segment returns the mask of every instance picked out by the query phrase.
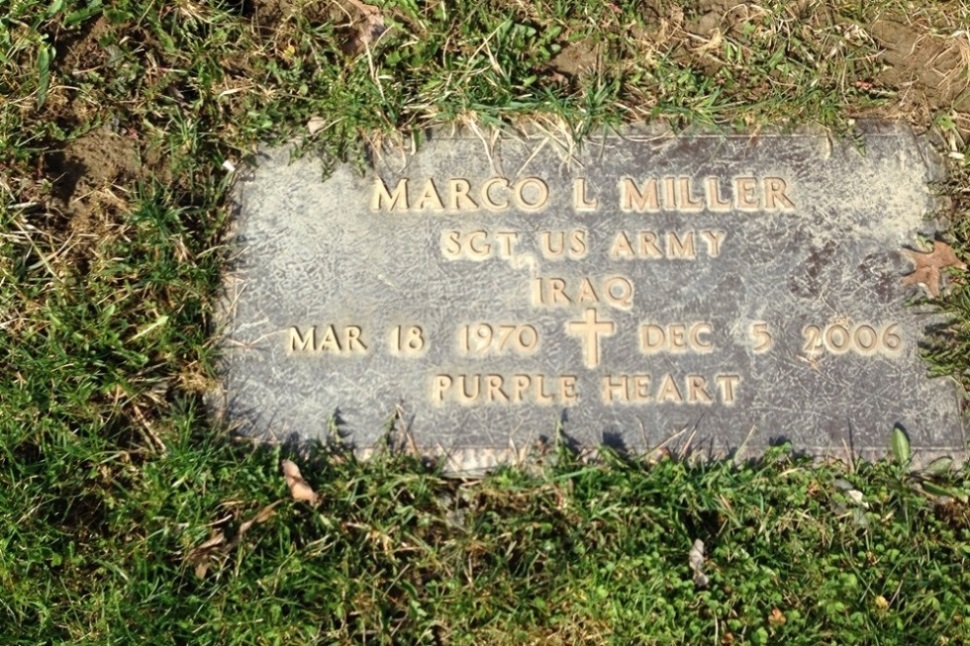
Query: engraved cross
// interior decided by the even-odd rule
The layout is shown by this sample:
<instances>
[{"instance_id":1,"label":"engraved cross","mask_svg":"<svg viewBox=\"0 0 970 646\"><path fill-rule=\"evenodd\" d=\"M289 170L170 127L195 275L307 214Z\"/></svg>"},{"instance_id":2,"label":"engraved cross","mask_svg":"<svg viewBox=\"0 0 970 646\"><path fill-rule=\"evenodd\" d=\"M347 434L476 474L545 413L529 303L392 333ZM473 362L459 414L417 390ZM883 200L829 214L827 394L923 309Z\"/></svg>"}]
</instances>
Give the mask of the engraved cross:
<instances>
[{"instance_id":1,"label":"engraved cross","mask_svg":"<svg viewBox=\"0 0 970 646\"><path fill-rule=\"evenodd\" d=\"M615 323L609 320L598 320L595 308L586 308L584 320L566 322L567 334L580 337L583 344L584 364L588 369L596 368L600 362L599 347L599 335L613 336L615 329Z\"/></svg>"}]
</instances>

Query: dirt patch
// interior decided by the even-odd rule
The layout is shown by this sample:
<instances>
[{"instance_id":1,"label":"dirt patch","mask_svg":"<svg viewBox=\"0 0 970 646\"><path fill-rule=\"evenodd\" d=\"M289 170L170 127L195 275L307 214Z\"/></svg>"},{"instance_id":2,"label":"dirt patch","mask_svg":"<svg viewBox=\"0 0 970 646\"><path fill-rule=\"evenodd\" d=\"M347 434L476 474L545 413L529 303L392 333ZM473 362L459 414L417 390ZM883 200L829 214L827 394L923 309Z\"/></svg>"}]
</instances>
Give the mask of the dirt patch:
<instances>
[{"instance_id":1,"label":"dirt patch","mask_svg":"<svg viewBox=\"0 0 970 646\"><path fill-rule=\"evenodd\" d=\"M586 72L596 69L599 57L599 48L595 42L583 40L569 45L549 61L549 66L558 73L568 78L575 78Z\"/></svg>"},{"instance_id":2,"label":"dirt patch","mask_svg":"<svg viewBox=\"0 0 970 646\"><path fill-rule=\"evenodd\" d=\"M113 132L104 127L92 131L68 144L63 150L48 153L43 161L46 173L52 180L52 206L67 217L70 230L80 235L97 234L101 224L111 215L127 210L126 192L121 188L142 178L143 170L137 140Z\"/></svg>"},{"instance_id":3,"label":"dirt patch","mask_svg":"<svg viewBox=\"0 0 970 646\"><path fill-rule=\"evenodd\" d=\"M55 59L58 63L58 68L67 74L77 74L98 69L106 65L110 57L109 50L100 43L114 32L111 23L102 15L90 26L69 37L62 40L58 43L58 51Z\"/></svg>"},{"instance_id":4,"label":"dirt patch","mask_svg":"<svg viewBox=\"0 0 970 646\"><path fill-rule=\"evenodd\" d=\"M246 0L239 6L242 15L251 19L255 28L267 39L278 41L286 36L286 23L298 18L314 23L333 23L338 38L338 45L343 52L350 55L360 54L385 31L383 16L379 7L360 0L337 0L333 2L321 3L314 0Z\"/></svg>"},{"instance_id":5,"label":"dirt patch","mask_svg":"<svg viewBox=\"0 0 970 646\"><path fill-rule=\"evenodd\" d=\"M970 113L970 39L965 32L956 32L948 36L940 36L891 20L881 20L869 26L869 32L881 50L878 61L884 66L875 79L880 84L897 91L896 109L920 122L929 123L933 115L942 110L952 109L957 112Z\"/></svg>"}]
</instances>

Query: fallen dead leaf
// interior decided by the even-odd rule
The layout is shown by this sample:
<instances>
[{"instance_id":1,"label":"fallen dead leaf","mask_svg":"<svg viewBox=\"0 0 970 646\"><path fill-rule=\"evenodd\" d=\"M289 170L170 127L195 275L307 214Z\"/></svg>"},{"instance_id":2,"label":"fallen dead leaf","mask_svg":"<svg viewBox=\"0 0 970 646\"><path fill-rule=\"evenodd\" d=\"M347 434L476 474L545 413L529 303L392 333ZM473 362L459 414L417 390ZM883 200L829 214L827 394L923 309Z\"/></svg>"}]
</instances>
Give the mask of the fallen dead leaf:
<instances>
[{"instance_id":1,"label":"fallen dead leaf","mask_svg":"<svg viewBox=\"0 0 970 646\"><path fill-rule=\"evenodd\" d=\"M350 19L351 25L356 33L344 47L347 52L356 54L367 50L370 44L385 31L385 26L382 12L378 7L364 3L360 0L343 0L341 6Z\"/></svg>"},{"instance_id":2,"label":"fallen dead leaf","mask_svg":"<svg viewBox=\"0 0 970 646\"><path fill-rule=\"evenodd\" d=\"M274 509L282 501L277 501L263 507L251 518L240 525L236 533L231 540L227 541L224 533L217 529L213 531L209 539L200 545L194 548L186 555L185 560L189 563L194 564L194 571L198 579L204 578L211 564L224 562L228 558L228 554L240 543L244 535L256 524L266 521L274 515Z\"/></svg>"},{"instance_id":3,"label":"fallen dead leaf","mask_svg":"<svg viewBox=\"0 0 970 646\"><path fill-rule=\"evenodd\" d=\"M219 530L214 530L209 539L197 547L189 551L185 558L187 562L194 565L194 572L197 578L201 579L204 578L211 564L216 561L220 560L227 550L225 535Z\"/></svg>"},{"instance_id":4,"label":"fallen dead leaf","mask_svg":"<svg viewBox=\"0 0 970 646\"><path fill-rule=\"evenodd\" d=\"M949 267L953 267L966 270L968 266L957 257L952 247L942 241L934 241L932 252L921 252L904 249L916 266L913 272L903 277L902 281L904 285L920 284L925 286L930 296L935 297L939 296L941 287L942 269Z\"/></svg>"},{"instance_id":5,"label":"fallen dead leaf","mask_svg":"<svg viewBox=\"0 0 970 646\"><path fill-rule=\"evenodd\" d=\"M279 500L262 508L250 519L241 524L235 538L235 542L239 541L244 533L248 531L253 525L264 522L273 516L275 507L281 502Z\"/></svg>"},{"instance_id":6,"label":"fallen dead leaf","mask_svg":"<svg viewBox=\"0 0 970 646\"><path fill-rule=\"evenodd\" d=\"M315 116L309 119L306 125L308 134L312 136L327 126L327 120L321 117Z\"/></svg>"},{"instance_id":7,"label":"fallen dead leaf","mask_svg":"<svg viewBox=\"0 0 970 646\"><path fill-rule=\"evenodd\" d=\"M700 539L696 539L692 547L689 552L689 566L693 573L693 580L696 586L702 588L707 587L709 583L709 578L703 573L704 557L704 542Z\"/></svg>"},{"instance_id":8,"label":"fallen dead leaf","mask_svg":"<svg viewBox=\"0 0 970 646\"><path fill-rule=\"evenodd\" d=\"M771 613L768 619L769 624L774 627L780 626L786 623L787 619L779 608L774 608Z\"/></svg>"},{"instance_id":9,"label":"fallen dead leaf","mask_svg":"<svg viewBox=\"0 0 970 646\"><path fill-rule=\"evenodd\" d=\"M281 464L284 475L292 497L296 501L303 501L315 506L318 499L317 495L310 485L304 480L299 469L296 464L289 460L284 459Z\"/></svg>"}]
</instances>

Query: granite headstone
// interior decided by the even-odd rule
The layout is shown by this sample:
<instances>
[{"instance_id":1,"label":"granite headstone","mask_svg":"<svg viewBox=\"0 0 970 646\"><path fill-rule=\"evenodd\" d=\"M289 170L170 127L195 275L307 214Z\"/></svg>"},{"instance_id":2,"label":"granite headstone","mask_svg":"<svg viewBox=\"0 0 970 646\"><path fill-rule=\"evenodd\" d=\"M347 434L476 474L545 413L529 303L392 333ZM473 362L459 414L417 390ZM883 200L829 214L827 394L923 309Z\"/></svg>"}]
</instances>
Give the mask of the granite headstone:
<instances>
[{"instance_id":1,"label":"granite headstone","mask_svg":"<svg viewBox=\"0 0 970 646\"><path fill-rule=\"evenodd\" d=\"M418 149L389 147L376 153L366 174L342 165L325 178L319 159L292 159L290 148L267 150L236 186L235 265L226 282L227 299L221 410L239 431L254 435L322 437L335 430L362 451L376 444L396 417L423 452L447 455L455 469L479 469L516 458L559 429L579 444L645 451L671 438L719 454L783 440L811 453L874 457L885 453L893 426L906 428L915 451L930 455L962 453L966 447L955 384L946 379L930 379L918 348L934 316L912 302L920 292L900 279L913 268L903 251L934 231L925 216L935 208L928 184L938 169L927 146L906 130L871 131L860 141L840 142L823 135L677 136L632 130L591 138L579 149L545 135L432 134Z\"/></svg>"}]
</instances>

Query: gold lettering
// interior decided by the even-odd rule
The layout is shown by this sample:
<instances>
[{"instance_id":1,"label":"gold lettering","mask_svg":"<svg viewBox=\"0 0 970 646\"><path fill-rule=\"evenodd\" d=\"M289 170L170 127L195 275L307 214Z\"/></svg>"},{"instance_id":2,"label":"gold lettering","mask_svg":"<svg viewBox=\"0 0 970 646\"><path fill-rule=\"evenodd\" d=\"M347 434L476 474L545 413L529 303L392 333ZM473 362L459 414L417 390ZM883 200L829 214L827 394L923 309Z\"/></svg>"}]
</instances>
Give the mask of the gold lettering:
<instances>
[{"instance_id":1,"label":"gold lettering","mask_svg":"<svg viewBox=\"0 0 970 646\"><path fill-rule=\"evenodd\" d=\"M471 210L479 209L477 203L468 195L471 188L470 184L467 180L460 178L454 178L449 180L449 202L448 207L450 211Z\"/></svg>"},{"instance_id":2,"label":"gold lettering","mask_svg":"<svg viewBox=\"0 0 970 646\"><path fill-rule=\"evenodd\" d=\"M560 402L564 404L569 404L576 403L578 396L576 387L577 377L574 375L563 375L559 377L560 393Z\"/></svg>"},{"instance_id":3,"label":"gold lettering","mask_svg":"<svg viewBox=\"0 0 970 646\"><path fill-rule=\"evenodd\" d=\"M493 186L500 185L504 185L505 190L509 188L509 183L507 179L502 177L492 178L484 182L481 189L480 196L484 207L488 210L494 212L503 211L509 209L509 203L507 199L502 202L495 202L491 197L490 192Z\"/></svg>"},{"instance_id":4,"label":"gold lettering","mask_svg":"<svg viewBox=\"0 0 970 646\"><path fill-rule=\"evenodd\" d=\"M335 352L339 353L341 349L337 335L333 325L328 325L323 338L317 348L317 352Z\"/></svg>"},{"instance_id":5,"label":"gold lettering","mask_svg":"<svg viewBox=\"0 0 970 646\"><path fill-rule=\"evenodd\" d=\"M661 382L661 386L657 395L657 402L662 403L668 401L675 403L683 403L683 398L674 378L672 374L666 374Z\"/></svg>"},{"instance_id":6,"label":"gold lettering","mask_svg":"<svg viewBox=\"0 0 970 646\"><path fill-rule=\"evenodd\" d=\"M657 234L652 231L640 231L639 238L640 254L642 257L655 258L663 258L663 253L657 244Z\"/></svg>"},{"instance_id":7,"label":"gold lettering","mask_svg":"<svg viewBox=\"0 0 970 646\"><path fill-rule=\"evenodd\" d=\"M679 190L679 207L681 211L690 212L698 212L704 209L704 203L703 199L696 199L692 196L691 187L691 180L688 178L678 178L677 182Z\"/></svg>"},{"instance_id":8,"label":"gold lettering","mask_svg":"<svg viewBox=\"0 0 970 646\"><path fill-rule=\"evenodd\" d=\"M659 211L658 200L658 189L656 179L647 179L642 186L642 191L638 190L632 178L624 177L620 183L620 209L625 212L642 212L646 211L655 212Z\"/></svg>"},{"instance_id":9,"label":"gold lettering","mask_svg":"<svg viewBox=\"0 0 970 646\"><path fill-rule=\"evenodd\" d=\"M576 296L576 302L581 303L596 303L600 301L590 279L588 278L583 278Z\"/></svg>"},{"instance_id":10,"label":"gold lettering","mask_svg":"<svg viewBox=\"0 0 970 646\"><path fill-rule=\"evenodd\" d=\"M765 208L768 210L776 210L779 208L776 204L781 203L780 210L791 210L796 207L791 200L786 196L785 191L787 187L786 183L783 179L775 177L769 177L764 179L764 186Z\"/></svg>"},{"instance_id":11,"label":"gold lettering","mask_svg":"<svg viewBox=\"0 0 970 646\"><path fill-rule=\"evenodd\" d=\"M721 393L721 401L726 405L733 405L735 402L736 394L735 389L742 378L738 375L716 375L715 380Z\"/></svg>"},{"instance_id":12,"label":"gold lettering","mask_svg":"<svg viewBox=\"0 0 970 646\"><path fill-rule=\"evenodd\" d=\"M371 202L371 210L376 211L382 210L395 211L408 211L407 179L400 179L393 191L389 193L387 188L383 181L379 178L375 180L374 189Z\"/></svg>"},{"instance_id":13,"label":"gold lettering","mask_svg":"<svg viewBox=\"0 0 970 646\"><path fill-rule=\"evenodd\" d=\"M720 254L720 248L721 244L726 238L727 233L725 231L715 230L700 230L700 233L704 241L707 245L709 257L718 257Z\"/></svg>"},{"instance_id":14,"label":"gold lettering","mask_svg":"<svg viewBox=\"0 0 970 646\"><path fill-rule=\"evenodd\" d=\"M596 211L598 204L596 199L592 200L588 199L586 189L586 182L585 178L576 178L574 182L574 189L573 193L574 197L574 210L580 212L585 212Z\"/></svg>"},{"instance_id":15,"label":"gold lettering","mask_svg":"<svg viewBox=\"0 0 970 646\"><path fill-rule=\"evenodd\" d=\"M734 179L735 187L735 199L738 209L746 211L756 210L761 206L757 194L757 186L758 180L753 177L738 177Z\"/></svg>"},{"instance_id":16,"label":"gold lettering","mask_svg":"<svg viewBox=\"0 0 970 646\"><path fill-rule=\"evenodd\" d=\"M294 326L290 328L289 343L289 352L311 352L315 350L316 342L315 343L316 330L316 326L312 326L306 335L302 335L298 327Z\"/></svg>"},{"instance_id":17,"label":"gold lettering","mask_svg":"<svg viewBox=\"0 0 970 646\"><path fill-rule=\"evenodd\" d=\"M425 185L417 203L414 208L418 210L444 211L444 207L433 180L429 178Z\"/></svg>"},{"instance_id":18,"label":"gold lettering","mask_svg":"<svg viewBox=\"0 0 970 646\"><path fill-rule=\"evenodd\" d=\"M712 403L712 399L706 389L707 387L706 379L702 376L698 375L688 375L687 379L688 383L688 403L701 403L708 404Z\"/></svg>"},{"instance_id":19,"label":"gold lettering","mask_svg":"<svg viewBox=\"0 0 970 646\"><path fill-rule=\"evenodd\" d=\"M365 352L367 349L361 338L362 329L358 326L352 326L345 327L346 346L349 352Z\"/></svg>"},{"instance_id":20,"label":"gold lettering","mask_svg":"<svg viewBox=\"0 0 970 646\"><path fill-rule=\"evenodd\" d=\"M722 200L720 195L719 182L718 178L714 177L708 177L706 181L706 198L709 211L719 212L730 211L732 207L732 202L730 199L726 200Z\"/></svg>"},{"instance_id":21,"label":"gold lettering","mask_svg":"<svg viewBox=\"0 0 970 646\"><path fill-rule=\"evenodd\" d=\"M445 393L450 389L453 383L453 379L447 375L437 375L433 378L432 399L437 402L443 402L445 397Z\"/></svg>"},{"instance_id":22,"label":"gold lettering","mask_svg":"<svg viewBox=\"0 0 970 646\"><path fill-rule=\"evenodd\" d=\"M510 397L502 390L503 382L503 378L499 375L491 374L486 376L486 401L491 402L502 401L508 402Z\"/></svg>"},{"instance_id":23,"label":"gold lettering","mask_svg":"<svg viewBox=\"0 0 970 646\"><path fill-rule=\"evenodd\" d=\"M667 256L671 258L679 258L694 259L696 256L694 242L694 231L689 231L684 233L683 241L675 232L668 232L667 237Z\"/></svg>"},{"instance_id":24,"label":"gold lettering","mask_svg":"<svg viewBox=\"0 0 970 646\"><path fill-rule=\"evenodd\" d=\"M544 208L548 200L549 193L547 184L537 177L529 177L523 179L516 184L514 188L514 197L517 207L522 210L528 212L535 212ZM533 202L527 201L525 197L526 189L531 186L537 194Z\"/></svg>"},{"instance_id":25,"label":"gold lettering","mask_svg":"<svg viewBox=\"0 0 970 646\"><path fill-rule=\"evenodd\" d=\"M512 401L518 403L523 401L523 396L529 388L532 380L529 375L523 374L517 374L513 376Z\"/></svg>"},{"instance_id":26,"label":"gold lettering","mask_svg":"<svg viewBox=\"0 0 970 646\"><path fill-rule=\"evenodd\" d=\"M535 377L536 388L535 395L536 403L543 404L553 404L554 398L552 394L546 392L545 383L545 375L537 374Z\"/></svg>"},{"instance_id":27,"label":"gold lettering","mask_svg":"<svg viewBox=\"0 0 970 646\"><path fill-rule=\"evenodd\" d=\"M631 244L625 232L620 231L616 236L609 252L610 257L616 259L622 258L627 259L632 259L636 257Z\"/></svg>"}]
</instances>

